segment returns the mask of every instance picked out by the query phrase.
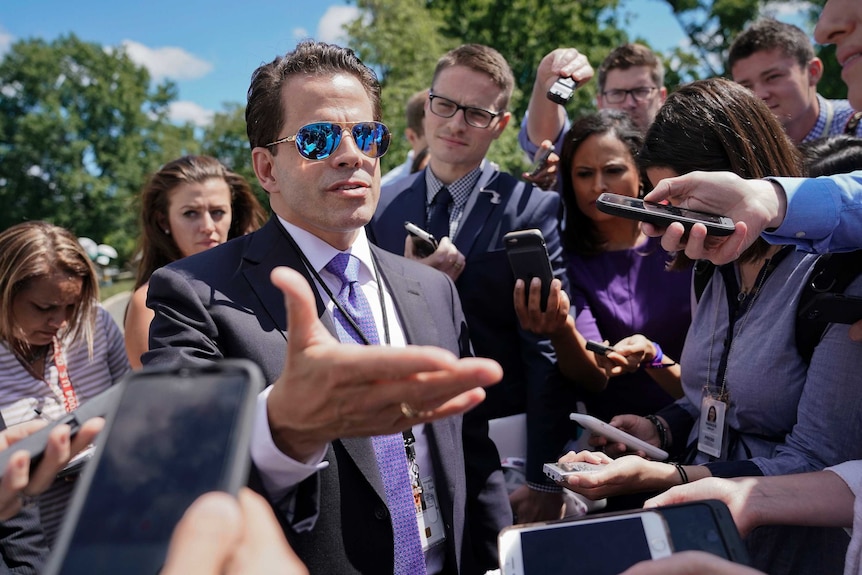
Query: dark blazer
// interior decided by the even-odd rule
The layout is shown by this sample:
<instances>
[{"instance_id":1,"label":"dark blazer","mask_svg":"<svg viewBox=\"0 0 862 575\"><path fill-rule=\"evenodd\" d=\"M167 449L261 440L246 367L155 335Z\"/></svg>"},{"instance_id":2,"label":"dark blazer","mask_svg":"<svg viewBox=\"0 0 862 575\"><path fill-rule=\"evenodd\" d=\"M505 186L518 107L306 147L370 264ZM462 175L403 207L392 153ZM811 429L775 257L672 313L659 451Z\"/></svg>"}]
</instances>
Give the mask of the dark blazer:
<instances>
[{"instance_id":1,"label":"dark blazer","mask_svg":"<svg viewBox=\"0 0 862 575\"><path fill-rule=\"evenodd\" d=\"M282 293L270 283L269 274L275 266L289 266L299 271L315 286L287 233L274 217L261 230L158 270L150 279L147 304L157 312L150 331L150 351L144 357L144 364L200 363L224 357L241 357L253 360L261 367L269 384L275 381L283 368L287 327ZM385 497L370 438L353 438L334 441L325 455L330 466L305 480L283 501L272 502L279 511L293 503L296 515L289 524L284 513L278 513L289 541L312 573L391 573L393 569L393 537ZM462 417L453 417L430 424L429 441L435 469L435 480L447 531L447 573L481 573L497 564L497 533L512 520L501 473L487 479L481 505L472 504L468 515L465 485L471 472L472 455L494 450L488 437L462 437ZM454 286L444 274L372 247L379 272L391 294L409 343L443 347L462 357L469 352L465 324ZM323 323L335 334L332 319L318 293L317 304ZM293 526L317 514L312 530L299 533Z\"/></svg>"},{"instance_id":2,"label":"dark blazer","mask_svg":"<svg viewBox=\"0 0 862 575\"><path fill-rule=\"evenodd\" d=\"M556 366L556 357L551 341L521 329L513 304L514 277L504 248L503 237L509 231L536 228L542 231L556 276L568 291L568 283L559 231L560 198L556 192L546 192L502 172L492 162L485 162L478 182L467 203L453 242L466 259L465 268L456 283L469 329L475 355L494 359L503 366L503 382L488 390L487 400L465 417L485 420L526 412L528 432L527 477L533 483L551 483L543 476L542 463L557 460L567 439L570 426L567 417L574 405L571 384L565 383ZM398 181L382 189L380 202L370 225L370 238L379 246L394 253L403 254L406 234L403 221L410 221L422 227L426 219L426 193L425 170Z\"/></svg>"}]
</instances>

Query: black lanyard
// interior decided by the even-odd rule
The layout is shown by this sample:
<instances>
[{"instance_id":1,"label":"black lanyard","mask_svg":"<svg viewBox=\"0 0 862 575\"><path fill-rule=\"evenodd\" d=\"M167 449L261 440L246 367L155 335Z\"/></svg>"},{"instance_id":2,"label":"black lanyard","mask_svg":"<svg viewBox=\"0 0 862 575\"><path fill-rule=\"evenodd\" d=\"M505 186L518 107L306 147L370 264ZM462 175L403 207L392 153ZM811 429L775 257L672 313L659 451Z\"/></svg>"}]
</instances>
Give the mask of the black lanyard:
<instances>
[{"instance_id":1,"label":"black lanyard","mask_svg":"<svg viewBox=\"0 0 862 575\"><path fill-rule=\"evenodd\" d=\"M294 248L299 255L302 262L333 303L344 316L359 335L365 345L370 345L370 341L360 328L355 320L337 300L333 294L309 260L289 233L285 234ZM386 309L385 300L382 284L377 266L376 261L372 253L372 265L377 285L378 296L381 308L382 314L384 333L384 341L387 346L391 345L391 338L388 323L388 317Z\"/></svg>"}]
</instances>

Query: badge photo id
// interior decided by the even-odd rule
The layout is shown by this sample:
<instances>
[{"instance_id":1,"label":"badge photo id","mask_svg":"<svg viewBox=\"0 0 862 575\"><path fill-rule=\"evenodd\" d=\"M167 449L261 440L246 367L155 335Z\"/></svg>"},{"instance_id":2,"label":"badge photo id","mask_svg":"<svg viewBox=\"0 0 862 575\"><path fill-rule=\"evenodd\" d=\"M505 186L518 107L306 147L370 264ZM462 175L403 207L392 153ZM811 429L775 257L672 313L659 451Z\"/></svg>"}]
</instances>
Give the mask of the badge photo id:
<instances>
[{"instance_id":1,"label":"badge photo id","mask_svg":"<svg viewBox=\"0 0 862 575\"><path fill-rule=\"evenodd\" d=\"M721 457L725 428L725 421L727 404L709 394L705 394L702 401L698 440L698 450L708 455L715 457Z\"/></svg>"}]
</instances>

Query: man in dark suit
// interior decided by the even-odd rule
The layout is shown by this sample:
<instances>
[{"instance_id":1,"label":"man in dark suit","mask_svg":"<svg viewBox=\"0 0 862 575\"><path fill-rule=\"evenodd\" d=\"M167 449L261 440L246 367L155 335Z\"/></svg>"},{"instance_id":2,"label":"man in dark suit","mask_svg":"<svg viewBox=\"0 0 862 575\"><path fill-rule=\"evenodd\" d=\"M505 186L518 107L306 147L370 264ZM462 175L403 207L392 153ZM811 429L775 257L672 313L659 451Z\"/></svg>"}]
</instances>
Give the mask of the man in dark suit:
<instances>
[{"instance_id":1,"label":"man in dark suit","mask_svg":"<svg viewBox=\"0 0 862 575\"><path fill-rule=\"evenodd\" d=\"M372 240L385 249L417 259L403 225L406 220L426 228L440 240L437 251L420 261L447 273L456 282L476 355L497 360L504 370L503 383L488 391L486 402L465 416L465 423L476 422L481 428L489 419L527 412L527 479L530 486L513 494L512 501L519 521L559 518L562 501L560 489L543 475L542 465L559 457L567 438L567 416L574 404L558 370L551 342L520 328L513 304L514 278L504 248L503 235L514 230L537 228L542 231L556 276L567 286L558 225L560 198L555 192L544 192L501 171L485 157L492 142L502 133L512 115L505 111L515 83L509 65L496 49L470 43L452 50L438 61L425 111L425 129L431 159L426 170L384 188L371 226ZM489 472L500 465L499 459L487 461Z\"/></svg>"},{"instance_id":2,"label":"man in dark suit","mask_svg":"<svg viewBox=\"0 0 862 575\"><path fill-rule=\"evenodd\" d=\"M349 49L310 41L254 71L245 115L255 172L276 214L261 230L156 271L149 284L148 305L156 311L144 364L191 364L239 356L257 362L271 386L261 395L252 441L253 477L275 508L290 543L313 573L481 573L497 565L496 536L511 520L501 474L487 478L478 499L466 514L466 484L474 474L473 461L494 450L487 436L462 436L461 413L483 401L483 387L501 378L499 364L471 357L463 315L454 285L444 274L370 246L363 232L379 200L380 158L389 143L388 129L380 123L379 85L375 76ZM315 288L315 304L291 305L287 323L285 297L303 280ZM384 343L388 345L343 345L332 334L344 342ZM387 451L380 440L390 446L394 436L398 449Z\"/></svg>"}]
</instances>

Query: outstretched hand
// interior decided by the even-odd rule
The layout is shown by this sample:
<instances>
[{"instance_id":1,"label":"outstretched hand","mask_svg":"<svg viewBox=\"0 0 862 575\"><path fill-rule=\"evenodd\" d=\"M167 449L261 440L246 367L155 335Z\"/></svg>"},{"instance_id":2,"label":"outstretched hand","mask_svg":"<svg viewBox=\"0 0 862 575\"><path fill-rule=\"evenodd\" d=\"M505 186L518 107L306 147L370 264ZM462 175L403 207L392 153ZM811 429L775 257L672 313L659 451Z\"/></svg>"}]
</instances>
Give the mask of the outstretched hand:
<instances>
[{"instance_id":1,"label":"outstretched hand","mask_svg":"<svg viewBox=\"0 0 862 575\"><path fill-rule=\"evenodd\" d=\"M459 358L444 349L428 346L389 347L342 344L335 339L318 318L314 295L304 277L293 269L281 267L272 271L271 280L284 293L288 319L287 350L284 368L267 399L267 413L273 438L280 451L299 461L307 460L335 438L382 435L399 432L411 426L462 413L478 405L485 397L484 387L499 382L503 371L497 362L483 358Z\"/></svg>"}]
</instances>

